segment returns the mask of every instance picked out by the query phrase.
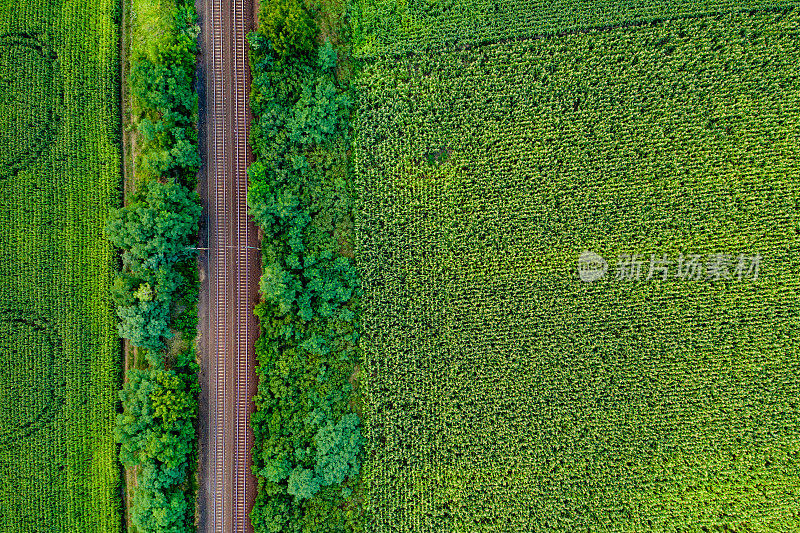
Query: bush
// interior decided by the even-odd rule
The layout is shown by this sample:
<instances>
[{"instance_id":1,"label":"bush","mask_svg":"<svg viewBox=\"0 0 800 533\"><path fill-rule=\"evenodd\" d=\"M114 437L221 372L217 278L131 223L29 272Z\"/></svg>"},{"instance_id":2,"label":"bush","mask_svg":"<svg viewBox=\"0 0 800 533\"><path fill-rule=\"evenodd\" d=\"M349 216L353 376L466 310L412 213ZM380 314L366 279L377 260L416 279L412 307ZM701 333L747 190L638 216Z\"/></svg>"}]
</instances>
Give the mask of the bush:
<instances>
[{"instance_id":1,"label":"bush","mask_svg":"<svg viewBox=\"0 0 800 533\"><path fill-rule=\"evenodd\" d=\"M274 50L281 56L306 54L313 49L315 36L317 32L317 27L301 0L273 0L265 2L260 18L261 29L271 44Z\"/></svg>"},{"instance_id":2,"label":"bush","mask_svg":"<svg viewBox=\"0 0 800 533\"><path fill-rule=\"evenodd\" d=\"M187 518L188 501L183 491L178 488L188 477L189 458L195 434L193 423L197 410L197 397L199 390L196 378L196 369L190 365L187 372L153 369L128 371L128 380L120 394L124 411L117 416L116 437L120 445L120 459L125 467L141 467L131 509L131 520L138 530L179 533L191 531Z\"/></svg>"},{"instance_id":3,"label":"bush","mask_svg":"<svg viewBox=\"0 0 800 533\"><path fill-rule=\"evenodd\" d=\"M192 252L190 245L192 235L197 232L201 207L197 193L175 182L163 183L154 181L142 185L130 204L120 209L112 209L106 228L106 235L112 243L123 249L123 271L118 273L112 288L112 293L121 322L118 327L120 336L129 339L134 345L154 352L163 349L162 337L169 337L170 308L175 292L188 280L177 270L177 265L188 258Z\"/></svg>"}]
</instances>

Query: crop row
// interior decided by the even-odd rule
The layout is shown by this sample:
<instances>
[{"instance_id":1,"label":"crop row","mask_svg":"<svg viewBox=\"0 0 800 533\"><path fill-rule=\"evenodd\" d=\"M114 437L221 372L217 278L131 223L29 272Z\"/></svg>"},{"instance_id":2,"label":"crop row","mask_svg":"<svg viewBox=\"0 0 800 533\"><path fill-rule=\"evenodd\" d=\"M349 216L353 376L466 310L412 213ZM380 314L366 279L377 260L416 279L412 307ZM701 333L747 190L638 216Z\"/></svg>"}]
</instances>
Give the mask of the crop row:
<instances>
[{"instance_id":1,"label":"crop row","mask_svg":"<svg viewBox=\"0 0 800 533\"><path fill-rule=\"evenodd\" d=\"M585 30L592 28L604 28L720 13L789 8L797 5L797 1L765 0L680 0L667 2L663 0L636 1L628 0L584 0L565 2L510 0L487 2L480 0L361 0L356 2L353 11L353 26L356 55L365 58L375 58L380 56L469 47L507 40L513 40Z\"/></svg>"}]
</instances>

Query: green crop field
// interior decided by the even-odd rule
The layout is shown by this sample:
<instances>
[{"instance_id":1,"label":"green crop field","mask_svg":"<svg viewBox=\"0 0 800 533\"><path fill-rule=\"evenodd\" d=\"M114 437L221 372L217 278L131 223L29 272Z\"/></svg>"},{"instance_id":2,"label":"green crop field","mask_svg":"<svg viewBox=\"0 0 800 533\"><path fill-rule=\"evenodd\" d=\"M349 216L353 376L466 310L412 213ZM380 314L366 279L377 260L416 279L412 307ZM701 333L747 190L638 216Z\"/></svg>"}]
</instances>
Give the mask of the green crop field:
<instances>
[{"instance_id":1,"label":"green crop field","mask_svg":"<svg viewBox=\"0 0 800 533\"><path fill-rule=\"evenodd\" d=\"M419 9L436 2L363 2L361 56L353 156L358 193L355 254L363 291L361 347L364 351L366 461L363 467L373 532L678 531L788 532L800 530L800 72L800 12L790 7L733 12L726 3L696 3L690 17L681 2L651 2L662 10L633 25L622 25L626 2L569 2L599 17L589 4L618 8L596 29L570 23L567 10L532 12L530 24L509 28L511 38L581 28L585 31L499 41L496 27L465 34L459 46L439 47L436 35L483 20L453 15L447 28ZM582 280L577 260L586 249L607 259L607 275L590 283ZM407 27L367 24L382 12L402 16L408 4ZM641 254L641 277L632 280L620 255Z\"/></svg>"},{"instance_id":2,"label":"green crop field","mask_svg":"<svg viewBox=\"0 0 800 533\"><path fill-rule=\"evenodd\" d=\"M84 2L76 0L18 1L1 0L0 5L0 532L113 532L121 530L119 466L113 432L119 383L119 347L109 289L115 259L102 231L110 207L119 203L120 175L118 97L118 3L114 0Z\"/></svg>"},{"instance_id":3,"label":"green crop field","mask_svg":"<svg viewBox=\"0 0 800 533\"><path fill-rule=\"evenodd\" d=\"M356 0L352 20L357 57L372 58L393 54L487 44L512 39L527 38L595 28L606 28L636 24L643 22L722 13L734 10L750 10L794 6L796 2L787 0L518 0Z\"/></svg>"}]
</instances>

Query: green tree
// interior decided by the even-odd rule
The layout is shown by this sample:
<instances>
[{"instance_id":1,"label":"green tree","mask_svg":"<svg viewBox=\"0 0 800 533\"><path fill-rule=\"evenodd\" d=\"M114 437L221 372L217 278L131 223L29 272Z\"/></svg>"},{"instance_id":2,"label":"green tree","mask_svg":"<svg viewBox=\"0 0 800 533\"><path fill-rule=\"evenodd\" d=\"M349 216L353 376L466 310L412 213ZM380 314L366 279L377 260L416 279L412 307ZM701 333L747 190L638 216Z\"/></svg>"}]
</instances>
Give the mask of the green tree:
<instances>
[{"instance_id":1,"label":"green tree","mask_svg":"<svg viewBox=\"0 0 800 533\"><path fill-rule=\"evenodd\" d=\"M320 479L315 475L313 470L300 467L296 467L289 476L287 490L288 494L292 495L300 499L309 499L320 490Z\"/></svg>"},{"instance_id":2,"label":"green tree","mask_svg":"<svg viewBox=\"0 0 800 533\"><path fill-rule=\"evenodd\" d=\"M155 270L162 264L173 264L191 254L190 237L197 232L199 216L202 210L198 194L173 181L166 183L151 181L141 186L134 199L130 204L120 209L112 209L106 228L106 233L110 241L118 247L123 249L123 263L135 274L145 269Z\"/></svg>"},{"instance_id":3,"label":"green tree","mask_svg":"<svg viewBox=\"0 0 800 533\"><path fill-rule=\"evenodd\" d=\"M356 414L350 413L343 416L335 425L329 420L326 425L319 429L314 438L317 447L316 456L315 474L318 478L321 485L326 486L341 483L348 477L358 474L360 467L359 454L363 446L363 438L360 431L360 419Z\"/></svg>"},{"instance_id":4,"label":"green tree","mask_svg":"<svg viewBox=\"0 0 800 533\"><path fill-rule=\"evenodd\" d=\"M153 301L144 301L140 300L130 305L117 307L117 312L120 322L117 327L120 337L129 339L134 346L144 348L152 352L157 352L165 347L162 338L169 338L172 334L169 328L170 309L169 303L161 300Z\"/></svg>"},{"instance_id":5,"label":"green tree","mask_svg":"<svg viewBox=\"0 0 800 533\"><path fill-rule=\"evenodd\" d=\"M268 0L263 6L259 21L261 29L269 40L273 48L279 55L284 56L295 54L305 54L312 50L314 45L314 39L318 30L316 24L307 10L302 0Z\"/></svg>"}]
</instances>

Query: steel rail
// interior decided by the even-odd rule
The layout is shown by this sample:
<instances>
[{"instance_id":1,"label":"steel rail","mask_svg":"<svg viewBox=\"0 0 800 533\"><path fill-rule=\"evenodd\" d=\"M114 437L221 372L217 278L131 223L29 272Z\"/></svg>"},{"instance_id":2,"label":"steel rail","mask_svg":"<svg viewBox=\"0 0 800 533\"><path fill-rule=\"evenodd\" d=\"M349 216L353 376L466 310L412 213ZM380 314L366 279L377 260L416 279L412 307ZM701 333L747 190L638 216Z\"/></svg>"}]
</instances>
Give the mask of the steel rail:
<instances>
[{"instance_id":1,"label":"steel rail","mask_svg":"<svg viewBox=\"0 0 800 533\"><path fill-rule=\"evenodd\" d=\"M247 179L249 114L247 98L248 83L247 44L246 37L250 0L211 0L206 5L207 27L209 102L209 198L215 205L209 210L211 231L209 242L210 302L209 317L212 321L210 330L215 337L209 346L209 417L209 495L214 501L209 503L208 529L215 533L252 532L248 515L248 490L251 440L249 425L251 399L252 345L252 261L259 247L253 245L254 232L247 211Z\"/></svg>"},{"instance_id":2,"label":"steel rail","mask_svg":"<svg viewBox=\"0 0 800 533\"><path fill-rule=\"evenodd\" d=\"M212 360L213 398L212 414L214 423L209 426L213 432L213 498L211 521L211 531L222 533L225 529L225 461L226 451L224 429L226 425L225 412L226 359L228 334L228 251L227 228L229 216L226 198L226 134L224 124L224 82L223 15L222 0L210 0L210 26L211 44L209 52L211 59L211 113L213 153L213 175L214 215L212 225L214 232L213 246L215 250L211 255L215 300L213 310L215 336Z\"/></svg>"},{"instance_id":3,"label":"steel rail","mask_svg":"<svg viewBox=\"0 0 800 533\"><path fill-rule=\"evenodd\" d=\"M236 194L236 238L238 247L236 253L237 314L236 349L236 409L233 492L233 531L244 532L247 526L247 510L248 422L250 349L249 320L250 307L249 290L250 269L249 252L242 249L242 243L246 246L249 241L249 230L247 216L247 170L246 48L246 42L244 30L246 16L244 0L233 0L232 23L234 82L233 86L234 122L234 167Z\"/></svg>"}]
</instances>

